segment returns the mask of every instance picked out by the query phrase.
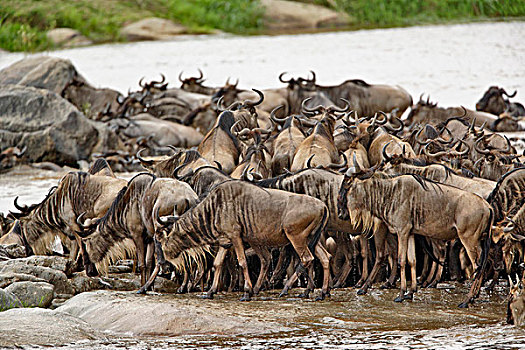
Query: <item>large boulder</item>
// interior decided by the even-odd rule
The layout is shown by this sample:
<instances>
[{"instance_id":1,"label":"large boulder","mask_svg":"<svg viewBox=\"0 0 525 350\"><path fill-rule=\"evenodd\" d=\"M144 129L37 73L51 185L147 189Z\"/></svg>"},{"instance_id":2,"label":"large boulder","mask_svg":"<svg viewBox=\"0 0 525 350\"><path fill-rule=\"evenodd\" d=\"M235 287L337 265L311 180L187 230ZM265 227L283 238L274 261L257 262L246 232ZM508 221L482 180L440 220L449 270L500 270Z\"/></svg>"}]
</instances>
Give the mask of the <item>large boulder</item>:
<instances>
[{"instance_id":1,"label":"large boulder","mask_svg":"<svg viewBox=\"0 0 525 350\"><path fill-rule=\"evenodd\" d=\"M99 132L93 122L89 120L70 103L55 93L47 90L15 85L2 85L0 89L0 138L4 147L16 146L21 149L27 147L24 158L32 162L42 162L47 161L64 165L76 166L78 160L87 160L97 144L99 144ZM98 128L104 128L103 124Z\"/></svg>"},{"instance_id":2,"label":"large boulder","mask_svg":"<svg viewBox=\"0 0 525 350\"><path fill-rule=\"evenodd\" d=\"M0 288L4 288L12 284L12 283L25 281L36 282L45 282L45 280L28 274L20 273L7 272L3 272L1 273L0 274Z\"/></svg>"},{"instance_id":3,"label":"large boulder","mask_svg":"<svg viewBox=\"0 0 525 350\"><path fill-rule=\"evenodd\" d=\"M157 40L165 40L177 35L184 34L188 32L187 28L183 25L177 24L169 20L155 17L145 18L125 26L121 29L121 33L127 40L132 41Z\"/></svg>"},{"instance_id":4,"label":"large boulder","mask_svg":"<svg viewBox=\"0 0 525 350\"><path fill-rule=\"evenodd\" d=\"M24 308L22 309L13 309L0 313L0 347L16 347L21 348L25 345L30 345L31 348L35 348L35 345L44 345L48 347L51 343L55 347L73 342L100 339L102 335L91 327L85 322L73 316L51 310L39 308Z\"/></svg>"},{"instance_id":5,"label":"large boulder","mask_svg":"<svg viewBox=\"0 0 525 350\"><path fill-rule=\"evenodd\" d=\"M6 288L5 287L5 291L16 295L24 307L39 307L46 308L50 306L53 299L54 293L54 285L44 282L32 282L26 281L24 282L17 282L13 283Z\"/></svg>"},{"instance_id":6,"label":"large boulder","mask_svg":"<svg viewBox=\"0 0 525 350\"><path fill-rule=\"evenodd\" d=\"M353 20L349 15L331 10L325 7L312 4L302 3L292 1L274 0L260 0L265 8L265 13L264 17L266 29L277 30L283 31L290 30L310 30L319 28L342 27L348 26L352 24Z\"/></svg>"},{"instance_id":7,"label":"large boulder","mask_svg":"<svg viewBox=\"0 0 525 350\"><path fill-rule=\"evenodd\" d=\"M53 57L43 56L38 56L23 59L1 70L0 71L0 85L14 84L33 87L50 90L66 98L81 111L85 111L88 117L95 117L104 112L115 112L118 107L117 97L121 94L113 89L98 89L90 85L78 72L70 60Z\"/></svg>"},{"instance_id":8,"label":"large boulder","mask_svg":"<svg viewBox=\"0 0 525 350\"><path fill-rule=\"evenodd\" d=\"M72 275L74 267L73 261L69 259L63 257L57 256L49 256L35 255L32 256L15 260L6 261L0 265L4 267L15 265L22 264L33 266L38 266L51 268L57 270L64 272L68 276Z\"/></svg>"}]
</instances>

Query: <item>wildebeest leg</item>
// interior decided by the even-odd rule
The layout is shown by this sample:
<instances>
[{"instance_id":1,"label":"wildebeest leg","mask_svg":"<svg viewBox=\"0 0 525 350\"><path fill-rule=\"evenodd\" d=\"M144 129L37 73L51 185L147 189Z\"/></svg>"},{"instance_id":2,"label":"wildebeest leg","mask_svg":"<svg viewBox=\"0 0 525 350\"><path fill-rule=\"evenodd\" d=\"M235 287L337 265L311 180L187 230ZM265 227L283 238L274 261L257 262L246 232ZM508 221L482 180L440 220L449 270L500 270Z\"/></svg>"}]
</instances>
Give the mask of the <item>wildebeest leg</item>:
<instances>
[{"instance_id":1,"label":"wildebeest leg","mask_svg":"<svg viewBox=\"0 0 525 350\"><path fill-rule=\"evenodd\" d=\"M146 277L145 256L145 251L144 240L142 239L142 235L132 234L134 243L136 247L137 261L138 266L140 275L141 277L141 283L143 286L146 282Z\"/></svg>"},{"instance_id":2,"label":"wildebeest leg","mask_svg":"<svg viewBox=\"0 0 525 350\"><path fill-rule=\"evenodd\" d=\"M360 243L361 247L362 265L362 274L360 279L355 286L356 288L360 288L364 283L365 282L369 275L368 271L368 267L369 247L368 240L365 235L360 235L359 238Z\"/></svg>"},{"instance_id":3,"label":"wildebeest leg","mask_svg":"<svg viewBox=\"0 0 525 350\"><path fill-rule=\"evenodd\" d=\"M244 296L239 300L243 301L247 301L251 300L251 296L253 295L253 288L250 277L248 267L244 246L241 237L233 237L232 240L233 246L237 257L238 265L242 268L244 277Z\"/></svg>"},{"instance_id":4,"label":"wildebeest leg","mask_svg":"<svg viewBox=\"0 0 525 350\"><path fill-rule=\"evenodd\" d=\"M440 242L435 245L435 253L439 260L440 264L436 264L437 269L435 275L433 279L428 286L430 288L435 288L438 282L439 283L440 282L442 275L446 258L447 243L445 242Z\"/></svg>"},{"instance_id":5,"label":"wildebeest leg","mask_svg":"<svg viewBox=\"0 0 525 350\"><path fill-rule=\"evenodd\" d=\"M395 302L403 302L404 298L407 289L406 272L406 266L408 245L409 229L406 229L402 232L398 232L398 256L401 273L401 283L400 292L399 296L394 299Z\"/></svg>"},{"instance_id":6,"label":"wildebeest leg","mask_svg":"<svg viewBox=\"0 0 525 350\"><path fill-rule=\"evenodd\" d=\"M151 276L152 271L154 267L153 258L154 260L154 247L153 242L148 242L146 248L146 259L145 257L146 265L146 276L148 279L150 275Z\"/></svg>"},{"instance_id":7,"label":"wildebeest leg","mask_svg":"<svg viewBox=\"0 0 525 350\"><path fill-rule=\"evenodd\" d=\"M256 253L260 260L260 270L258 278L253 291L255 295L258 294L263 284L266 280L268 272L269 267L269 263L272 257L270 251L264 247L252 246L252 247Z\"/></svg>"},{"instance_id":8,"label":"wildebeest leg","mask_svg":"<svg viewBox=\"0 0 525 350\"><path fill-rule=\"evenodd\" d=\"M375 242L376 248L376 259L373 268L363 286L358 290L357 294L362 295L366 294L368 289L376 279L377 274L384 263L386 255L386 238L388 233L385 226L381 225L377 232L374 235Z\"/></svg>"},{"instance_id":9,"label":"wildebeest leg","mask_svg":"<svg viewBox=\"0 0 525 350\"><path fill-rule=\"evenodd\" d=\"M137 292L139 294L145 294L148 289L150 288L154 281L160 270L160 263L156 264L155 268L152 274L148 280Z\"/></svg>"},{"instance_id":10,"label":"wildebeest leg","mask_svg":"<svg viewBox=\"0 0 525 350\"><path fill-rule=\"evenodd\" d=\"M213 298L213 296L217 291L220 280L221 274L222 276L222 271L224 260L228 251L225 247L219 247L218 251L213 264L215 271L212 286L204 296L204 298L211 299Z\"/></svg>"},{"instance_id":11,"label":"wildebeest leg","mask_svg":"<svg viewBox=\"0 0 525 350\"><path fill-rule=\"evenodd\" d=\"M397 261L398 261L397 252L398 250L396 237L393 234L387 235L387 243L386 247L388 248L388 258L390 269L391 269L389 278L380 288L385 289L395 288L395 283L397 275L398 266Z\"/></svg>"},{"instance_id":12,"label":"wildebeest leg","mask_svg":"<svg viewBox=\"0 0 525 350\"><path fill-rule=\"evenodd\" d=\"M336 281L333 286L333 288L338 288L343 287L345 283L348 276L354 266L355 259L353 255L355 249L353 240L348 236L339 233L336 237L338 242L338 251L340 251L344 258L344 261L340 269L339 273L335 276Z\"/></svg>"},{"instance_id":13,"label":"wildebeest leg","mask_svg":"<svg viewBox=\"0 0 525 350\"><path fill-rule=\"evenodd\" d=\"M413 300L413 295L417 290L416 259L415 244L415 240L414 235L410 235L408 241L408 247L407 254L408 260L411 270L411 286L409 291L404 297L404 299Z\"/></svg>"},{"instance_id":14,"label":"wildebeest leg","mask_svg":"<svg viewBox=\"0 0 525 350\"><path fill-rule=\"evenodd\" d=\"M278 260L275 267L273 271L269 282L272 286L276 283L278 279L280 279L285 272L287 268L290 263L292 256L292 254L289 249L289 245L284 247L280 248Z\"/></svg>"},{"instance_id":15,"label":"wildebeest leg","mask_svg":"<svg viewBox=\"0 0 525 350\"><path fill-rule=\"evenodd\" d=\"M183 273L183 280L180 287L177 289L177 293L183 294L186 290L189 278L189 268L186 268Z\"/></svg>"},{"instance_id":16,"label":"wildebeest leg","mask_svg":"<svg viewBox=\"0 0 525 350\"><path fill-rule=\"evenodd\" d=\"M315 247L315 254L320 261L323 268L323 284L320 296L315 299L318 300L324 300L325 297L330 295L329 292L330 270L330 262L331 256L326 250L320 241Z\"/></svg>"},{"instance_id":17,"label":"wildebeest leg","mask_svg":"<svg viewBox=\"0 0 525 350\"><path fill-rule=\"evenodd\" d=\"M423 266L420 277L420 281L425 281L420 283L424 289L426 287L433 276L434 270L434 262L431 263L430 260L431 260L427 253L426 255L425 253L423 260ZM427 238L422 238L425 239Z\"/></svg>"}]
</instances>

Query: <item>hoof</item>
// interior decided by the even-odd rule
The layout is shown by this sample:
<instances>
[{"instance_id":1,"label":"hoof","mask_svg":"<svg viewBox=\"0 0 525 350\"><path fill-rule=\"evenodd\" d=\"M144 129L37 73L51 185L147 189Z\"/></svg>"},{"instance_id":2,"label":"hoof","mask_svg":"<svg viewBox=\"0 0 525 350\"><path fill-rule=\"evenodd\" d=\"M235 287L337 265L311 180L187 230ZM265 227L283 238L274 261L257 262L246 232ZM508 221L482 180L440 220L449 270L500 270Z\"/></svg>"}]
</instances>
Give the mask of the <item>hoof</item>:
<instances>
[{"instance_id":1,"label":"hoof","mask_svg":"<svg viewBox=\"0 0 525 350\"><path fill-rule=\"evenodd\" d=\"M299 294L298 297L301 298L308 298L309 296L309 292L303 292Z\"/></svg>"},{"instance_id":2,"label":"hoof","mask_svg":"<svg viewBox=\"0 0 525 350\"><path fill-rule=\"evenodd\" d=\"M460 308L468 308L468 302L463 302L457 306Z\"/></svg>"},{"instance_id":3,"label":"hoof","mask_svg":"<svg viewBox=\"0 0 525 350\"><path fill-rule=\"evenodd\" d=\"M240 301L251 301L251 297L248 295L246 295L242 297L241 296Z\"/></svg>"},{"instance_id":4,"label":"hoof","mask_svg":"<svg viewBox=\"0 0 525 350\"><path fill-rule=\"evenodd\" d=\"M146 293L146 288L141 288L135 293L137 294L141 294L145 295Z\"/></svg>"},{"instance_id":5,"label":"hoof","mask_svg":"<svg viewBox=\"0 0 525 350\"><path fill-rule=\"evenodd\" d=\"M283 291L279 294L279 298L283 297L288 295L288 292L287 291Z\"/></svg>"},{"instance_id":6,"label":"hoof","mask_svg":"<svg viewBox=\"0 0 525 350\"><path fill-rule=\"evenodd\" d=\"M183 294L184 293L184 289L182 288L178 288L176 292L178 294Z\"/></svg>"},{"instance_id":7,"label":"hoof","mask_svg":"<svg viewBox=\"0 0 525 350\"><path fill-rule=\"evenodd\" d=\"M399 296L395 298L394 301L395 302L399 302L397 303L403 302L404 298L403 296Z\"/></svg>"},{"instance_id":8,"label":"hoof","mask_svg":"<svg viewBox=\"0 0 525 350\"><path fill-rule=\"evenodd\" d=\"M325 295L323 294L320 295L315 298L315 301L323 301L325 299Z\"/></svg>"},{"instance_id":9,"label":"hoof","mask_svg":"<svg viewBox=\"0 0 525 350\"><path fill-rule=\"evenodd\" d=\"M209 293L207 293L205 294L200 296L201 299L212 299L214 298L213 294Z\"/></svg>"},{"instance_id":10,"label":"hoof","mask_svg":"<svg viewBox=\"0 0 525 350\"><path fill-rule=\"evenodd\" d=\"M413 293L408 293L403 296L403 300L408 300L412 301L413 299Z\"/></svg>"},{"instance_id":11,"label":"hoof","mask_svg":"<svg viewBox=\"0 0 525 350\"><path fill-rule=\"evenodd\" d=\"M367 289L362 288L357 291L357 295L363 295L367 294Z\"/></svg>"}]
</instances>

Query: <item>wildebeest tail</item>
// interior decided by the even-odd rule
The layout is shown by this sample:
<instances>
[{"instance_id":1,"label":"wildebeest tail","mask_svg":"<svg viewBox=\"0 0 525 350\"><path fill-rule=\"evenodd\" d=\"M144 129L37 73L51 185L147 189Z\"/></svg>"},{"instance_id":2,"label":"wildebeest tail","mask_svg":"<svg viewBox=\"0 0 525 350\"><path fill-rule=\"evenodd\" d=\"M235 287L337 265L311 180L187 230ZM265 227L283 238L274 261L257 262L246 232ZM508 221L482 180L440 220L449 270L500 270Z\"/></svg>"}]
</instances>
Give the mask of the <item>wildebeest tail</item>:
<instances>
[{"instance_id":1,"label":"wildebeest tail","mask_svg":"<svg viewBox=\"0 0 525 350\"><path fill-rule=\"evenodd\" d=\"M320 224L319 225L312 238L308 245L309 250L313 253L314 253L315 246L316 246L326 225L328 218L328 210L326 206L325 205L323 212L323 217Z\"/></svg>"},{"instance_id":2,"label":"wildebeest tail","mask_svg":"<svg viewBox=\"0 0 525 350\"><path fill-rule=\"evenodd\" d=\"M491 238L491 230L493 222L494 217L494 213L492 208L490 208L490 213L489 222L486 229L485 228L484 236L482 239L482 249L480 257L480 263L479 261L477 272L483 273L487 271L487 265L489 256L489 252L491 244L492 239Z\"/></svg>"},{"instance_id":3,"label":"wildebeest tail","mask_svg":"<svg viewBox=\"0 0 525 350\"><path fill-rule=\"evenodd\" d=\"M415 238L421 245L426 254L429 256L432 261L442 266L444 265L444 264L440 262L434 253L433 248L429 243L429 241L424 237L420 235L415 235Z\"/></svg>"}]
</instances>

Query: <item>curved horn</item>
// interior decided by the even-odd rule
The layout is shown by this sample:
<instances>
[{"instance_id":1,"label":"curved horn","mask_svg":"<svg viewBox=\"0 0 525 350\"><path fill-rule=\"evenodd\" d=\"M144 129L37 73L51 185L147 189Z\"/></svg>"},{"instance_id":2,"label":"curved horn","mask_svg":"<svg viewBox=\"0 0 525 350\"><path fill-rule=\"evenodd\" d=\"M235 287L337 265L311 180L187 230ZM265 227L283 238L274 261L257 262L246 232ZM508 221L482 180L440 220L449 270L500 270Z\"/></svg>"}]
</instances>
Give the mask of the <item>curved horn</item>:
<instances>
[{"instance_id":1,"label":"curved horn","mask_svg":"<svg viewBox=\"0 0 525 350\"><path fill-rule=\"evenodd\" d=\"M281 118L281 119L276 117L275 115L278 110L285 107L283 106L285 105L281 105L276 107L271 111L270 115L270 119L274 121L275 123L282 124L289 118L287 117Z\"/></svg>"},{"instance_id":2,"label":"curved horn","mask_svg":"<svg viewBox=\"0 0 525 350\"><path fill-rule=\"evenodd\" d=\"M146 160L141 157L141 153L145 150L147 149L143 148L137 152L136 157L141 163L148 165L153 165L154 163L154 161L152 160Z\"/></svg>"},{"instance_id":3,"label":"curved horn","mask_svg":"<svg viewBox=\"0 0 525 350\"><path fill-rule=\"evenodd\" d=\"M427 144L426 140L425 142L420 139L420 135L423 131L423 127L421 127L421 129L416 133L415 138L416 142L421 145L425 145Z\"/></svg>"},{"instance_id":4,"label":"curved horn","mask_svg":"<svg viewBox=\"0 0 525 350\"><path fill-rule=\"evenodd\" d=\"M510 95L502 88L500 88L501 93L506 95L507 97L512 98L516 96L517 92L517 90L516 90Z\"/></svg>"},{"instance_id":5,"label":"curved horn","mask_svg":"<svg viewBox=\"0 0 525 350\"><path fill-rule=\"evenodd\" d=\"M217 101L216 107L217 105L217 110L219 113L219 114L225 111L225 110L222 105L223 100L224 96L221 96Z\"/></svg>"},{"instance_id":6,"label":"curved horn","mask_svg":"<svg viewBox=\"0 0 525 350\"><path fill-rule=\"evenodd\" d=\"M490 154L490 150L485 149L481 149L479 146L479 143L483 141L484 141L485 137L486 136L482 136L476 141L474 147L477 152L481 154L487 155Z\"/></svg>"},{"instance_id":7,"label":"curved horn","mask_svg":"<svg viewBox=\"0 0 525 350\"><path fill-rule=\"evenodd\" d=\"M170 149L176 154L180 152L180 150L176 147L172 145L171 145L166 146Z\"/></svg>"},{"instance_id":8,"label":"curved horn","mask_svg":"<svg viewBox=\"0 0 525 350\"><path fill-rule=\"evenodd\" d=\"M309 98L304 99L301 104L301 110L304 112L310 113L321 112L322 109L324 112L325 107L322 105L318 105L317 107L313 108L308 108L306 105L306 103L312 99L312 97L307 97Z\"/></svg>"},{"instance_id":9,"label":"curved horn","mask_svg":"<svg viewBox=\"0 0 525 350\"><path fill-rule=\"evenodd\" d=\"M306 163L306 168L311 168L312 166L311 167L311 162L315 155L316 154L312 154L308 159Z\"/></svg>"},{"instance_id":10,"label":"curved horn","mask_svg":"<svg viewBox=\"0 0 525 350\"><path fill-rule=\"evenodd\" d=\"M465 155L469 153L470 151L470 147L467 143L460 139L459 140L459 144L465 145L466 147L464 151L456 151L452 150L450 153L452 154L450 155L458 156L460 157ZM461 149L461 145L460 148L458 149Z\"/></svg>"},{"instance_id":11,"label":"curved horn","mask_svg":"<svg viewBox=\"0 0 525 350\"><path fill-rule=\"evenodd\" d=\"M505 137L506 143L506 147L504 149L500 150L502 153L510 153L512 148L510 141L507 136L503 135L504 139Z\"/></svg>"},{"instance_id":12,"label":"curved horn","mask_svg":"<svg viewBox=\"0 0 525 350\"><path fill-rule=\"evenodd\" d=\"M503 230L505 233L509 233L515 230L515 223L511 221L511 223L510 221Z\"/></svg>"},{"instance_id":13,"label":"curved horn","mask_svg":"<svg viewBox=\"0 0 525 350\"><path fill-rule=\"evenodd\" d=\"M182 83L184 83L184 80L182 78L183 71L181 71L178 76L178 80Z\"/></svg>"},{"instance_id":14,"label":"curved horn","mask_svg":"<svg viewBox=\"0 0 525 350\"><path fill-rule=\"evenodd\" d=\"M315 84L316 80L316 75L314 71L312 70L310 70L311 74L312 74L312 78L307 81L309 81Z\"/></svg>"},{"instance_id":15,"label":"curved horn","mask_svg":"<svg viewBox=\"0 0 525 350\"><path fill-rule=\"evenodd\" d=\"M347 99L341 98L340 98L345 104L346 106L342 108L340 108L336 106L330 106L327 111L330 112L335 112L344 113L349 111L350 107L350 103Z\"/></svg>"},{"instance_id":16,"label":"curved horn","mask_svg":"<svg viewBox=\"0 0 525 350\"><path fill-rule=\"evenodd\" d=\"M257 101L245 100L243 104L244 107L254 107L261 104L263 102L264 98L264 94L259 90L253 88L252 91L256 92L259 96L259 100Z\"/></svg>"},{"instance_id":17,"label":"curved horn","mask_svg":"<svg viewBox=\"0 0 525 350\"><path fill-rule=\"evenodd\" d=\"M205 80L203 79L204 77L202 70L199 67L198 69L199 73L199 77L197 77L196 81L197 83L201 83Z\"/></svg>"},{"instance_id":18,"label":"curved horn","mask_svg":"<svg viewBox=\"0 0 525 350\"><path fill-rule=\"evenodd\" d=\"M389 162L393 159L392 158L391 156L387 154L386 150L388 146L392 141L389 141L382 149L382 154L385 161L385 162Z\"/></svg>"},{"instance_id":19,"label":"curved horn","mask_svg":"<svg viewBox=\"0 0 525 350\"><path fill-rule=\"evenodd\" d=\"M430 142L426 144L426 145L423 149L424 154L431 157L440 157L447 154L447 151L439 151L435 153L431 153L428 149L428 146L433 143Z\"/></svg>"},{"instance_id":20,"label":"curved horn","mask_svg":"<svg viewBox=\"0 0 525 350\"><path fill-rule=\"evenodd\" d=\"M23 213L27 213L25 212L29 211L29 207L26 205L22 206L18 204L18 200L19 196L16 196L14 200L14 204L15 208Z\"/></svg>"},{"instance_id":21,"label":"curved horn","mask_svg":"<svg viewBox=\"0 0 525 350\"><path fill-rule=\"evenodd\" d=\"M388 117L386 113L382 111L379 111L375 116L377 124L381 125L385 125L388 121ZM377 118L378 113L383 116L383 119L380 120L378 119Z\"/></svg>"},{"instance_id":22,"label":"curved horn","mask_svg":"<svg viewBox=\"0 0 525 350\"><path fill-rule=\"evenodd\" d=\"M404 129L404 122L399 118L393 114L391 114L391 119L396 121L396 124L397 122L399 126L396 128L395 128L388 124L385 125L386 128L393 133L396 133Z\"/></svg>"},{"instance_id":23,"label":"curved horn","mask_svg":"<svg viewBox=\"0 0 525 350\"><path fill-rule=\"evenodd\" d=\"M285 83L290 83L292 80L293 79L285 80L282 78L286 73L287 75L287 72L282 72L279 76L278 78L280 82Z\"/></svg>"},{"instance_id":24,"label":"curved horn","mask_svg":"<svg viewBox=\"0 0 525 350\"><path fill-rule=\"evenodd\" d=\"M230 129L230 133L233 135L236 134L234 135L238 134L234 131L235 126L241 122L241 120L236 121L233 125L232 125Z\"/></svg>"},{"instance_id":25,"label":"curved horn","mask_svg":"<svg viewBox=\"0 0 525 350\"><path fill-rule=\"evenodd\" d=\"M139 81L139 85L141 88L145 88L146 87L145 83L144 85L142 84L143 80L145 77L142 77Z\"/></svg>"},{"instance_id":26,"label":"curved horn","mask_svg":"<svg viewBox=\"0 0 525 350\"><path fill-rule=\"evenodd\" d=\"M347 166L348 162L348 160L345 154L343 153L341 153L341 155L343 158L343 162L338 164L336 163L331 163L326 166L326 168L335 169L341 169ZM355 155L355 152L354 153Z\"/></svg>"},{"instance_id":27,"label":"curved horn","mask_svg":"<svg viewBox=\"0 0 525 350\"><path fill-rule=\"evenodd\" d=\"M226 108L226 110L230 110L231 111L242 105L243 104L239 101L236 101L231 104L231 105Z\"/></svg>"}]
</instances>

